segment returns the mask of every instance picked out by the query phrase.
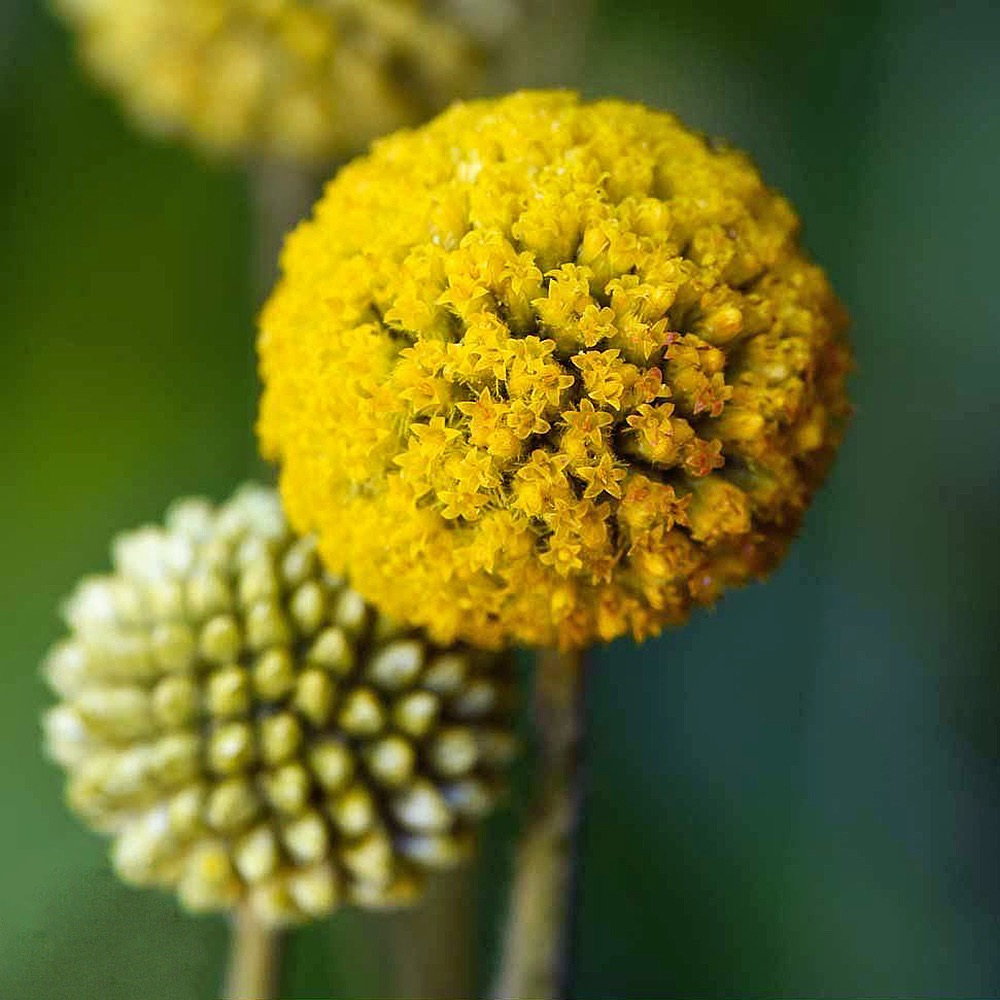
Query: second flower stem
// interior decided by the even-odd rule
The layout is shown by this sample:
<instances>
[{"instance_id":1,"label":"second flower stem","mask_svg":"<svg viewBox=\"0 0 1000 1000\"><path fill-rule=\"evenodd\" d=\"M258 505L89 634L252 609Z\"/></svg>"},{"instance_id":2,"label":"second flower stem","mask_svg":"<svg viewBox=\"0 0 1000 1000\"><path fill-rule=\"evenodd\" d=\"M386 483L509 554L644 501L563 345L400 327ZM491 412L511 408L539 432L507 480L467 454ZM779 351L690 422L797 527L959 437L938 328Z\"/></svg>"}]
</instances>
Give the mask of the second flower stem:
<instances>
[{"instance_id":1,"label":"second flower stem","mask_svg":"<svg viewBox=\"0 0 1000 1000\"><path fill-rule=\"evenodd\" d=\"M568 653L546 650L539 654L534 693L534 726L538 749L536 799L519 847L498 975L494 990L494 1000L567 1000L571 995L573 919L578 876L576 855L583 794L582 753L585 722L584 683L584 656L581 652Z\"/></svg>"},{"instance_id":2,"label":"second flower stem","mask_svg":"<svg viewBox=\"0 0 1000 1000\"><path fill-rule=\"evenodd\" d=\"M280 931L264 924L256 917L248 906L244 904L232 915L231 952L226 987L226 1000L273 1000L278 994L280 947Z\"/></svg>"},{"instance_id":3,"label":"second flower stem","mask_svg":"<svg viewBox=\"0 0 1000 1000\"><path fill-rule=\"evenodd\" d=\"M372 914L380 923L389 990L384 993L402 1000L453 1000L474 995L475 921L475 872L470 866L438 873L429 879L424 896L416 906L393 913Z\"/></svg>"}]
</instances>

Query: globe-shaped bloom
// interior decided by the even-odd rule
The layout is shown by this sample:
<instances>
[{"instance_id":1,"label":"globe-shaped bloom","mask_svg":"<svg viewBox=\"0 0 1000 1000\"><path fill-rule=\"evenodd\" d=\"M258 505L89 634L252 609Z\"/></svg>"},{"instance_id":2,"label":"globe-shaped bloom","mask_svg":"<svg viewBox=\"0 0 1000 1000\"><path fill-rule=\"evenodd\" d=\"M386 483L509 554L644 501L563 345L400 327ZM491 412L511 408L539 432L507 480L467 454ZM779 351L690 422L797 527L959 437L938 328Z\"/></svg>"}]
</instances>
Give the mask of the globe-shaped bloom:
<instances>
[{"instance_id":1,"label":"globe-shaped bloom","mask_svg":"<svg viewBox=\"0 0 1000 1000\"><path fill-rule=\"evenodd\" d=\"M627 633L645 637L774 565L794 533L839 441L847 413L845 316L824 275L798 246L796 216L741 153L709 143L669 115L613 100L587 105L568 93L524 93L503 99L455 106L428 126L383 140L331 182L311 219L285 245L282 280L262 315L259 345L265 388L259 426L264 453L282 462L281 488L290 518L300 530L316 530L324 560L387 613L421 624L441 642L459 637L491 647L507 641L575 647Z\"/></svg>"},{"instance_id":2,"label":"globe-shaped bloom","mask_svg":"<svg viewBox=\"0 0 1000 1000\"><path fill-rule=\"evenodd\" d=\"M474 85L484 56L503 37L513 18L512 0L464 3L429 0L54 0L56 7L79 34L82 56L95 75L119 95L133 116L152 132L188 134L205 146L218 151L263 152L304 160L322 160L356 152L377 135L423 120Z\"/></svg>"},{"instance_id":3,"label":"globe-shaped bloom","mask_svg":"<svg viewBox=\"0 0 1000 1000\"><path fill-rule=\"evenodd\" d=\"M279 923L326 914L343 901L368 906L400 905L415 897L428 870L454 865L470 850L476 820L490 808L515 742L509 726L510 683L501 658L459 647L442 648L378 615L352 590L320 570L313 540L289 533L274 491L251 486L217 509L202 500L182 501L170 510L164 528L150 527L122 536L114 545L115 573L83 580L65 609L71 635L48 658L47 677L62 701L46 715L46 748L68 772L68 803L89 825L114 837L113 862L127 882L176 888L183 904L193 910L225 909L245 902L264 920Z\"/></svg>"}]
</instances>

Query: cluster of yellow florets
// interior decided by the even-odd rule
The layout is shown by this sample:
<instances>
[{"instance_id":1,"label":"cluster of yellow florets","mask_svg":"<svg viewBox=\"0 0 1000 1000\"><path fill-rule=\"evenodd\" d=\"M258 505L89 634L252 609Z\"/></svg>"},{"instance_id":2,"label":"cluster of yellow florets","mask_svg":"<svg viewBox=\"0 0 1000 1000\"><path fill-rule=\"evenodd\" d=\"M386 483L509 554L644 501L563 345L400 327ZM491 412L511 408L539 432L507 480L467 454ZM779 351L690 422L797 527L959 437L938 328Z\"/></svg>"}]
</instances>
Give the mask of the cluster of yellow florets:
<instances>
[{"instance_id":1,"label":"cluster of yellow florets","mask_svg":"<svg viewBox=\"0 0 1000 1000\"><path fill-rule=\"evenodd\" d=\"M80 32L83 55L96 74L121 96L140 122L157 132L190 134L208 147L223 150L257 150L304 159L322 159L359 150L373 137L425 118L459 94L467 92L478 68L480 43L488 43L482 24L434 2L410 0L56 0L57 7Z\"/></svg>"},{"instance_id":2,"label":"cluster of yellow florets","mask_svg":"<svg viewBox=\"0 0 1000 1000\"><path fill-rule=\"evenodd\" d=\"M331 182L311 221L299 227L285 247L283 279L262 316L260 346L265 390L260 425L264 451L282 462L282 492L293 524L317 532L329 566L349 569L354 585L388 612L425 625L437 639L575 646L629 632L644 637L774 564L794 530L837 445L847 409L843 383L849 360L843 313L821 272L796 243L797 217L740 152L714 147L667 115L617 101L584 105L566 93L523 93L503 100L458 105L421 130L388 138Z\"/></svg>"},{"instance_id":3,"label":"cluster of yellow florets","mask_svg":"<svg viewBox=\"0 0 1000 1000\"><path fill-rule=\"evenodd\" d=\"M68 802L90 825L113 836L115 868L129 882L175 888L185 906L197 910L226 909L245 902L265 921L286 922L324 915L345 901L365 906L397 905L414 899L428 870L451 866L468 854L477 819L491 807L515 743L510 727L509 683L503 659L460 647L441 648L382 617L341 581L324 574L311 539L290 534L274 491L250 486L218 509L197 498L174 505L163 528L150 526L117 539L114 574L83 580L66 607L71 634L50 655L46 676L62 701L46 715L47 749L68 770Z\"/></svg>"}]
</instances>

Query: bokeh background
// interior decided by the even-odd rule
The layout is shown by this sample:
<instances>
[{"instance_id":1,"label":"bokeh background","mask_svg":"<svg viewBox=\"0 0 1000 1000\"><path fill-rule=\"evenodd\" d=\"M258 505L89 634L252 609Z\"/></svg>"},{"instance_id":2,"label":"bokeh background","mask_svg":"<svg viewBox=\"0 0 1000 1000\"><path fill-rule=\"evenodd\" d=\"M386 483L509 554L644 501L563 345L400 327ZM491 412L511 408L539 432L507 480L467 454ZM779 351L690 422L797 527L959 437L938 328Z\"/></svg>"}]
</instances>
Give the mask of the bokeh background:
<instances>
[{"instance_id":1,"label":"bokeh background","mask_svg":"<svg viewBox=\"0 0 1000 1000\"><path fill-rule=\"evenodd\" d=\"M595 655L592 683L592 781L579 926L578 997L980 997L1000 995L1000 664L996 655L1000 561L1000 294L998 284L1000 121L1000 7L985 0L840 3L606 0L598 5L582 82L587 93L623 95L677 110L692 125L746 147L807 219L806 243L827 267L854 317L857 416L831 480L789 561L768 585L736 593L685 629L640 647L621 641ZM255 295L248 248L251 224L243 174L137 136L76 68L66 36L35 2L0 0L0 421L3 459L0 633L0 997L193 998L215 995L227 939L222 919L183 917L170 897L124 889L111 876L103 845L64 811L59 773L40 757L38 715L47 700L36 666L59 629L56 607L79 574L104 569L111 534L159 515L172 496L195 491L221 498L256 465L251 427L256 393L251 347ZM300 933L292 944L284 996L378 996L385 987L384 955L366 923L349 915ZM494 900L505 869L499 853L484 875L484 900Z\"/></svg>"}]
</instances>

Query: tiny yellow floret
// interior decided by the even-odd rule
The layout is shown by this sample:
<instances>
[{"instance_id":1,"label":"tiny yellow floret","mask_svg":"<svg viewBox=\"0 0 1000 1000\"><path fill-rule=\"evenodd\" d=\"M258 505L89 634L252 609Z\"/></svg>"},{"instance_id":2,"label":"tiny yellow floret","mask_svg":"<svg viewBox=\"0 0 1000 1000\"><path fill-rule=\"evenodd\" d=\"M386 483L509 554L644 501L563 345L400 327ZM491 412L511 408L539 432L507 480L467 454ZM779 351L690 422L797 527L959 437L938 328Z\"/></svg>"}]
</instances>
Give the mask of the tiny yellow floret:
<instances>
[{"instance_id":1,"label":"tiny yellow floret","mask_svg":"<svg viewBox=\"0 0 1000 1000\"><path fill-rule=\"evenodd\" d=\"M263 452L282 464L282 490L290 518L300 530L316 531L325 561L386 612L420 624L441 642L459 637L488 647L512 642L576 647L628 633L641 638L684 620L690 609L772 568L781 557L836 450L849 409L843 381L851 363L844 310L797 242L798 220L786 201L767 187L744 154L708 142L663 113L620 102L582 103L570 93L530 93L455 106L429 125L385 139L332 180L314 213L286 242L281 282L262 314L259 347L265 388L259 424Z\"/></svg>"},{"instance_id":2,"label":"tiny yellow floret","mask_svg":"<svg viewBox=\"0 0 1000 1000\"><path fill-rule=\"evenodd\" d=\"M456 97L470 94L484 61L514 15L510 0L492 0L504 16L475 17L479 1L450 9L422 0L53 0L57 9L77 32L82 56L98 80L120 96L130 112L145 128L156 133L187 135L214 152L265 153L306 161L323 161L357 152L376 136L425 119Z\"/></svg>"}]
</instances>

